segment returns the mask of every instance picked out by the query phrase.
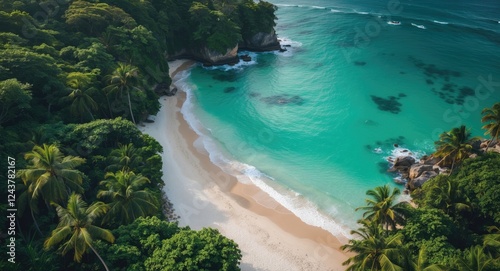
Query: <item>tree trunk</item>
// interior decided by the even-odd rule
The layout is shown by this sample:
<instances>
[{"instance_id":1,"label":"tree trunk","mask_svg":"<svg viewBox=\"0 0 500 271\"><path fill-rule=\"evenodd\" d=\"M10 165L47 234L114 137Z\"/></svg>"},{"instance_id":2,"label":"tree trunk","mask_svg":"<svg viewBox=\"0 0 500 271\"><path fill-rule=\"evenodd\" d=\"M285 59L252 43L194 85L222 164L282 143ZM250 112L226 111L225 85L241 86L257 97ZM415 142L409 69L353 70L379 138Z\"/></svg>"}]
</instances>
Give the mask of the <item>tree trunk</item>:
<instances>
[{"instance_id":1,"label":"tree trunk","mask_svg":"<svg viewBox=\"0 0 500 271\"><path fill-rule=\"evenodd\" d=\"M93 121L96 119L94 117L87 105L85 105L85 108L90 115Z\"/></svg>"},{"instance_id":2,"label":"tree trunk","mask_svg":"<svg viewBox=\"0 0 500 271\"><path fill-rule=\"evenodd\" d=\"M130 112L133 123L136 124L134 116L132 110L131 104L130 91L127 90L127 94L129 107Z\"/></svg>"},{"instance_id":3,"label":"tree trunk","mask_svg":"<svg viewBox=\"0 0 500 271\"><path fill-rule=\"evenodd\" d=\"M32 209L30 207L30 212L36 228L40 235L43 237L43 233L42 233L36 220L33 213Z\"/></svg>"},{"instance_id":4,"label":"tree trunk","mask_svg":"<svg viewBox=\"0 0 500 271\"><path fill-rule=\"evenodd\" d=\"M105 268L107 270L105 271L109 271L109 269L106 264L98 253L93 247L93 246L89 244L89 246L91 249L99 259Z\"/></svg>"}]
</instances>

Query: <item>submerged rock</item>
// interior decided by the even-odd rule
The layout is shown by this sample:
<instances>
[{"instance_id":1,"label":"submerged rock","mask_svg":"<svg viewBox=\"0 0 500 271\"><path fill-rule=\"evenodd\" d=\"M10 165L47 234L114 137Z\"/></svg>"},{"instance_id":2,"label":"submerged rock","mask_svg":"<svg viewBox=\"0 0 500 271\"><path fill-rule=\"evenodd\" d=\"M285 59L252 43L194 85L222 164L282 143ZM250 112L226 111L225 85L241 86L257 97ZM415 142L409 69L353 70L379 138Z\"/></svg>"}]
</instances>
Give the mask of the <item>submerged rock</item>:
<instances>
[{"instance_id":1,"label":"submerged rock","mask_svg":"<svg viewBox=\"0 0 500 271\"><path fill-rule=\"evenodd\" d=\"M224 89L224 93L230 93L235 91L236 89L236 87L230 86L232 87L227 87Z\"/></svg>"},{"instance_id":2,"label":"submerged rock","mask_svg":"<svg viewBox=\"0 0 500 271\"><path fill-rule=\"evenodd\" d=\"M290 104L301 105L304 103L304 99L302 97L295 95L296 96L284 95L275 95L273 96L266 97L259 99L262 101L268 104L273 105L285 105Z\"/></svg>"}]
</instances>

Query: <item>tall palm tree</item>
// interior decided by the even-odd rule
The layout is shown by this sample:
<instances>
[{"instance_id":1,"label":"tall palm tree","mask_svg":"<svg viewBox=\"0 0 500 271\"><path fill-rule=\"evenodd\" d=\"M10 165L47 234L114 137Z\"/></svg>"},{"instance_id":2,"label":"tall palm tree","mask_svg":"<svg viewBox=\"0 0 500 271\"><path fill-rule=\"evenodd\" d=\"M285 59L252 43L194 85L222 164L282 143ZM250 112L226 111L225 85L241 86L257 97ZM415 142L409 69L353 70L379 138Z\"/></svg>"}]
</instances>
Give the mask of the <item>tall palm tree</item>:
<instances>
[{"instance_id":1,"label":"tall palm tree","mask_svg":"<svg viewBox=\"0 0 500 271\"><path fill-rule=\"evenodd\" d=\"M22 182L17 183L16 186L17 201L18 211L19 217L22 217L27 207L30 211L31 217L34 223L35 228L40 235L43 236L35 216L35 214L38 214L38 208L37 201L33 200L32 195L32 190L30 193L29 188L31 181L28 179L26 183Z\"/></svg>"},{"instance_id":2,"label":"tall palm tree","mask_svg":"<svg viewBox=\"0 0 500 271\"><path fill-rule=\"evenodd\" d=\"M133 222L136 218L153 214L158 210L159 205L155 197L147 190L141 190L145 184L150 183L149 179L139 174L137 175L131 171L121 170L115 173L107 173L104 180L99 183L107 189L105 190L100 190L96 196L108 200L110 209L102 222L110 222L111 220L123 224L127 224Z\"/></svg>"},{"instance_id":3,"label":"tall palm tree","mask_svg":"<svg viewBox=\"0 0 500 271\"><path fill-rule=\"evenodd\" d=\"M383 186L379 186L372 190L368 190L365 194L373 198L366 199L367 206L357 208L356 210L365 210L363 217L376 222L382 225L385 225L386 229L392 228L394 230L397 224L403 223L406 210L407 202L402 202L396 203L397 197L401 192L398 188L393 188L392 193L388 184Z\"/></svg>"},{"instance_id":4,"label":"tall palm tree","mask_svg":"<svg viewBox=\"0 0 500 271\"><path fill-rule=\"evenodd\" d=\"M136 148L132 143L126 144L120 144L119 142L118 148L113 150L109 156L110 164L105 170L112 171L120 170L128 171L132 170L142 163L142 159L141 155L140 150Z\"/></svg>"},{"instance_id":5,"label":"tall palm tree","mask_svg":"<svg viewBox=\"0 0 500 271\"><path fill-rule=\"evenodd\" d=\"M95 202L89 206L82 200L80 195L73 193L69 198L66 208L54 203L53 204L56 208L57 213L59 217L59 223L56 228L52 232L51 236L47 238L44 244L45 249L49 249L63 242L59 247L59 252L64 255L71 250L74 250L74 259L77 263L81 261L83 254L87 253L89 249L92 250L102 263L106 270L110 271L104 261L92 245L94 239L101 239L113 243L115 238L110 231L93 225L94 220L107 212L107 205L101 202Z\"/></svg>"},{"instance_id":6,"label":"tall palm tree","mask_svg":"<svg viewBox=\"0 0 500 271\"><path fill-rule=\"evenodd\" d=\"M98 107L97 104L92 97L87 94L93 88L89 88L85 90L85 83L78 79L74 78L68 82L68 85L72 91L66 98L72 101L71 108L71 113L77 115L81 117L85 114L89 114L93 121L95 119L93 115L91 111L96 111Z\"/></svg>"},{"instance_id":7,"label":"tall palm tree","mask_svg":"<svg viewBox=\"0 0 500 271\"><path fill-rule=\"evenodd\" d=\"M41 194L46 203L54 202L61 203L65 201L71 191L80 192L84 192L81 186L83 173L74 168L84 163L85 159L73 156L64 156L56 145L50 145L44 144L41 146L34 146L31 152L25 154L25 159L29 161L31 165L26 169L18 171L19 176L23 181L31 195L32 200L37 200Z\"/></svg>"},{"instance_id":8,"label":"tall palm tree","mask_svg":"<svg viewBox=\"0 0 500 271\"><path fill-rule=\"evenodd\" d=\"M350 252L358 253L341 264L345 265L350 265L346 270L350 271L367 270L373 271L376 270L384 270L403 271L403 267L398 263L406 261L402 258L408 256L408 254L402 253L402 245L403 235L399 233L387 236L380 225L372 221L366 220L359 221L364 226L360 229L351 231L351 234L359 235L360 239L351 239L348 244L342 246L341 249Z\"/></svg>"},{"instance_id":9,"label":"tall palm tree","mask_svg":"<svg viewBox=\"0 0 500 271\"><path fill-rule=\"evenodd\" d=\"M489 134L492 138L492 140L496 140L498 142L500 135L500 103L497 103L492 106L492 108L487 108L483 109L482 113L483 117L482 116L481 122L486 123L482 128L486 130L485 135ZM489 144L488 143L486 150L486 152L489 146Z\"/></svg>"},{"instance_id":10,"label":"tall palm tree","mask_svg":"<svg viewBox=\"0 0 500 271\"><path fill-rule=\"evenodd\" d=\"M439 140L435 142L436 147L436 151L433 156L443 158L439 163L449 164L451 159L451 170L453 170L454 166L457 161L461 161L469 156L472 150L472 141L476 140L476 137L471 138L470 133L463 124L460 128L453 128L451 131L442 133L440 136Z\"/></svg>"},{"instance_id":11,"label":"tall palm tree","mask_svg":"<svg viewBox=\"0 0 500 271\"><path fill-rule=\"evenodd\" d=\"M132 110L131 98L130 94L132 90L139 90L140 81L138 72L139 72L138 68L129 64L119 63L118 67L108 76L109 85L105 88L109 93L113 93L118 96L121 96L125 93L127 96L128 104L131 117L134 124L136 123Z\"/></svg>"}]
</instances>

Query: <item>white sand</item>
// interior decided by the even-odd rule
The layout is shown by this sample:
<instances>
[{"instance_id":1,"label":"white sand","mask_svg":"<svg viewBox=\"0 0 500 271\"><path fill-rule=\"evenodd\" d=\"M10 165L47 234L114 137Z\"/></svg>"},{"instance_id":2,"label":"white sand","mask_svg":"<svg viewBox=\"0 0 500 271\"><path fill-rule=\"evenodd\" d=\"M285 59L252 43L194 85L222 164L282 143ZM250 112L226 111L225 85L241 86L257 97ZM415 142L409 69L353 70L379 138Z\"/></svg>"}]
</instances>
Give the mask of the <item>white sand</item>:
<instances>
[{"instance_id":1,"label":"white sand","mask_svg":"<svg viewBox=\"0 0 500 271\"><path fill-rule=\"evenodd\" d=\"M207 155L196 150L193 145L198 136L192 131L180 112L180 108L185 98L185 93L180 90L175 97L161 97L161 109L154 122L139 128L144 132L154 137L165 148L162 155L165 186L165 192L174 206L176 214L180 215L179 224L183 226L188 225L194 229L209 227L217 228L221 233L237 242L243 254L241 265L242 270L277 271L285 271L302 270L306 271L321 270L346 270L341 264L348 256L339 249L341 242L327 231L304 223L297 217L255 186L240 183L232 176L227 175L210 161ZM177 72L188 67L193 62L179 60L168 63L175 84ZM256 198L260 202L265 201L270 208L257 203Z\"/></svg>"}]
</instances>

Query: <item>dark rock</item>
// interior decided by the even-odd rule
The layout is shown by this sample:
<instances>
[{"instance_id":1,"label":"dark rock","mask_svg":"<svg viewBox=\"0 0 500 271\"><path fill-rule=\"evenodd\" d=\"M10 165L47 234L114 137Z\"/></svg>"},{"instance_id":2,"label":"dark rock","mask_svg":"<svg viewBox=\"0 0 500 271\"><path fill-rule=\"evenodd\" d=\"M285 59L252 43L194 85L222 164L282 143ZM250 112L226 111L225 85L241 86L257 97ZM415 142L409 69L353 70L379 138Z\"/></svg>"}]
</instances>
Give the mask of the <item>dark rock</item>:
<instances>
[{"instance_id":1,"label":"dark rock","mask_svg":"<svg viewBox=\"0 0 500 271\"><path fill-rule=\"evenodd\" d=\"M272 96L266 97L259 99L262 101L268 104L273 105L285 105L290 104L301 105L304 103L304 99L302 97L298 96L294 96L290 97L290 95L276 95Z\"/></svg>"},{"instance_id":2,"label":"dark rock","mask_svg":"<svg viewBox=\"0 0 500 271\"><path fill-rule=\"evenodd\" d=\"M410 190L414 190L414 189L422 187L423 184L430 179L437 176L439 174L434 171L425 171L417 178L409 181L408 184Z\"/></svg>"},{"instance_id":3,"label":"dark rock","mask_svg":"<svg viewBox=\"0 0 500 271\"><path fill-rule=\"evenodd\" d=\"M393 96L386 98L378 97L380 96L371 95L372 101L374 101L377 105L379 110L386 111L390 112L394 114L398 114L401 110L401 108L402 104L398 101L399 99Z\"/></svg>"},{"instance_id":4,"label":"dark rock","mask_svg":"<svg viewBox=\"0 0 500 271\"><path fill-rule=\"evenodd\" d=\"M365 66L367 63L363 61L356 61L353 63L357 66Z\"/></svg>"},{"instance_id":5,"label":"dark rock","mask_svg":"<svg viewBox=\"0 0 500 271\"><path fill-rule=\"evenodd\" d=\"M146 123L154 123L154 120L152 120L147 118L143 121Z\"/></svg>"},{"instance_id":6,"label":"dark rock","mask_svg":"<svg viewBox=\"0 0 500 271\"><path fill-rule=\"evenodd\" d=\"M289 44L284 44L286 45L282 45L282 47L291 47L291 45Z\"/></svg>"},{"instance_id":7,"label":"dark rock","mask_svg":"<svg viewBox=\"0 0 500 271\"><path fill-rule=\"evenodd\" d=\"M284 48L280 48L279 51L280 52L285 52L288 50Z\"/></svg>"},{"instance_id":8,"label":"dark rock","mask_svg":"<svg viewBox=\"0 0 500 271\"><path fill-rule=\"evenodd\" d=\"M260 32L254 35L249 39L243 40L240 44L240 49L246 49L254 51L267 51L280 50L281 47L274 29L270 33Z\"/></svg>"},{"instance_id":9,"label":"dark rock","mask_svg":"<svg viewBox=\"0 0 500 271\"><path fill-rule=\"evenodd\" d=\"M250 95L248 96L253 97L258 97L262 95L260 93L252 92L248 94Z\"/></svg>"},{"instance_id":10,"label":"dark rock","mask_svg":"<svg viewBox=\"0 0 500 271\"><path fill-rule=\"evenodd\" d=\"M419 164L414 164L410 167L409 172L409 178L412 180L417 178L422 175L423 172L428 171L433 171L433 165Z\"/></svg>"},{"instance_id":11,"label":"dark rock","mask_svg":"<svg viewBox=\"0 0 500 271\"><path fill-rule=\"evenodd\" d=\"M245 55L240 56L240 59L244 61L245 62L249 62L253 59L247 54Z\"/></svg>"}]
</instances>

